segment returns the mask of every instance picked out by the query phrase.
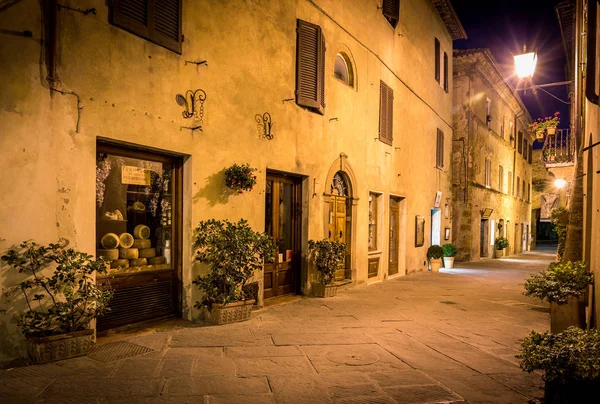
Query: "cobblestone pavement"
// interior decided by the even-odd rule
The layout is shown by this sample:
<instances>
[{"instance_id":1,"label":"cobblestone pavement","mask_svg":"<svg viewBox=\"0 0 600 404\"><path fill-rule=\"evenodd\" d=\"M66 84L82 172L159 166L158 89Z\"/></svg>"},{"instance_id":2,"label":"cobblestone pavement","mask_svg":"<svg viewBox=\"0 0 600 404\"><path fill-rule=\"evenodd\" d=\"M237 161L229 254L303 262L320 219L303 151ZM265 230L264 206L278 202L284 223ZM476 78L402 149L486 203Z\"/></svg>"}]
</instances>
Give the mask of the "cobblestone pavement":
<instances>
[{"instance_id":1,"label":"cobblestone pavement","mask_svg":"<svg viewBox=\"0 0 600 404\"><path fill-rule=\"evenodd\" d=\"M520 347L519 341L532 330L547 331L549 323L547 306L521 295L522 283L527 274L544 268L553 257L550 252L533 252L515 257L456 265L460 268L434 273L417 273L372 285L347 289L334 298L305 298L255 311L250 321L217 327L188 324L127 337L121 344L135 344L149 348L147 353L128 358L106 362L84 357L42 365L0 370L0 401L24 403L209 403L288 404L345 403L429 403L452 402L490 403L526 403L530 398L541 395L541 376L522 372L515 357Z\"/></svg>"}]
</instances>

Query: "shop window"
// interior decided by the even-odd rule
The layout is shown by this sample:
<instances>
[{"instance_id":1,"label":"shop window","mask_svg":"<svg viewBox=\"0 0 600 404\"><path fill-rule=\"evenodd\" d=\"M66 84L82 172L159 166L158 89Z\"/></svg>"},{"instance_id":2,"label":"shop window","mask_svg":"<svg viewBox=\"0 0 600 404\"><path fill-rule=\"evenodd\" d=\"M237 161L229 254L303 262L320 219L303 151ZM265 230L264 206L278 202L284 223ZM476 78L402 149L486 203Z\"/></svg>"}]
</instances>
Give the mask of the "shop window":
<instances>
[{"instance_id":1,"label":"shop window","mask_svg":"<svg viewBox=\"0 0 600 404\"><path fill-rule=\"evenodd\" d=\"M296 94L296 103L300 106L302 106L324 115L325 101L324 93L325 81L324 75L325 71L325 40L321 28L317 25L298 19L297 24Z\"/></svg>"},{"instance_id":2,"label":"shop window","mask_svg":"<svg viewBox=\"0 0 600 404\"><path fill-rule=\"evenodd\" d=\"M182 29L181 25L182 15L182 0L163 0L159 1L141 0L113 0L110 9L110 23L161 46L181 54L182 50Z\"/></svg>"},{"instance_id":3,"label":"shop window","mask_svg":"<svg viewBox=\"0 0 600 404\"><path fill-rule=\"evenodd\" d=\"M377 237L378 227L379 195L375 193L369 193L369 223L368 227L369 231L368 236L368 245L369 251L377 250L377 245L378 241Z\"/></svg>"},{"instance_id":4,"label":"shop window","mask_svg":"<svg viewBox=\"0 0 600 404\"><path fill-rule=\"evenodd\" d=\"M349 59L346 55L342 53L337 53L334 64L334 76L339 80L350 86L354 86L354 76L353 72L352 65Z\"/></svg>"},{"instance_id":5,"label":"shop window","mask_svg":"<svg viewBox=\"0 0 600 404\"><path fill-rule=\"evenodd\" d=\"M393 91L389 86L382 81L380 81L380 95L379 118L379 140L390 145L393 143L393 99L394 101Z\"/></svg>"}]
</instances>

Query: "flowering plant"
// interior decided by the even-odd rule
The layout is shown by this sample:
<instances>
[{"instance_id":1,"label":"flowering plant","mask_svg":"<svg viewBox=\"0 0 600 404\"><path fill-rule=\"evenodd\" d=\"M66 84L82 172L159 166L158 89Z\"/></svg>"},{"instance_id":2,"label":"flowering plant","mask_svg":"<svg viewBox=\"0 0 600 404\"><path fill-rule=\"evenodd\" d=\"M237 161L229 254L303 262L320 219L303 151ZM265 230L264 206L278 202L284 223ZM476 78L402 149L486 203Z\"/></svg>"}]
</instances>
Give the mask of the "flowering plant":
<instances>
[{"instance_id":1,"label":"flowering plant","mask_svg":"<svg viewBox=\"0 0 600 404\"><path fill-rule=\"evenodd\" d=\"M530 133L535 134L537 138L543 138L544 134L548 128L556 128L560 121L559 116L560 114L557 110L552 117L539 118L528 126Z\"/></svg>"},{"instance_id":2,"label":"flowering plant","mask_svg":"<svg viewBox=\"0 0 600 404\"><path fill-rule=\"evenodd\" d=\"M244 191L251 191L257 182L254 173L258 169L250 167L248 163L240 165L236 164L236 163L226 169L225 170L225 180L226 186L236 191L240 194Z\"/></svg>"}]
</instances>

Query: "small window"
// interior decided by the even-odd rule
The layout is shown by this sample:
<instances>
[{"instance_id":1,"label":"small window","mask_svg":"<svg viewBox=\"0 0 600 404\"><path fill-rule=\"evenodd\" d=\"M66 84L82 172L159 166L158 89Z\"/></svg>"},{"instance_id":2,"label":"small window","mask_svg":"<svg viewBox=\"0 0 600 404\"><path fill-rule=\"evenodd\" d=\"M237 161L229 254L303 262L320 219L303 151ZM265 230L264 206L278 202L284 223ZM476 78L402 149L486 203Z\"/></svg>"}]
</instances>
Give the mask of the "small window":
<instances>
[{"instance_id":1,"label":"small window","mask_svg":"<svg viewBox=\"0 0 600 404\"><path fill-rule=\"evenodd\" d=\"M519 176L517 176L516 187L516 197L519 198L520 198L521 194L520 196L521 185L521 181Z\"/></svg>"},{"instance_id":2,"label":"small window","mask_svg":"<svg viewBox=\"0 0 600 404\"><path fill-rule=\"evenodd\" d=\"M110 9L110 23L132 33L177 53L181 54L182 50L182 30L181 26L182 14L182 0L166 0L160 1L138 0L113 0Z\"/></svg>"},{"instance_id":3,"label":"small window","mask_svg":"<svg viewBox=\"0 0 600 404\"><path fill-rule=\"evenodd\" d=\"M448 56L446 52L444 52L443 61L443 70L444 68L443 77L443 87L446 93L447 91L448 93L448 76L449 72L448 61Z\"/></svg>"},{"instance_id":4,"label":"small window","mask_svg":"<svg viewBox=\"0 0 600 404\"><path fill-rule=\"evenodd\" d=\"M498 189L500 192L504 192L504 170L502 165L499 165L499 182Z\"/></svg>"},{"instance_id":5,"label":"small window","mask_svg":"<svg viewBox=\"0 0 600 404\"><path fill-rule=\"evenodd\" d=\"M400 5L399 0L382 0L382 14L388 21L393 28L397 28L396 27L399 21L399 17Z\"/></svg>"},{"instance_id":6,"label":"small window","mask_svg":"<svg viewBox=\"0 0 600 404\"><path fill-rule=\"evenodd\" d=\"M339 80L350 86L354 86L354 77L351 63L346 55L339 53L336 56L334 64L334 76Z\"/></svg>"},{"instance_id":7,"label":"small window","mask_svg":"<svg viewBox=\"0 0 600 404\"><path fill-rule=\"evenodd\" d=\"M487 98L486 101L486 124L489 130L491 127L491 122L492 118L491 113L491 103L492 103L491 99Z\"/></svg>"},{"instance_id":8,"label":"small window","mask_svg":"<svg viewBox=\"0 0 600 404\"><path fill-rule=\"evenodd\" d=\"M435 59L435 80L439 83L440 83L441 71L440 59L441 51L440 41L436 38L435 39L435 51L434 55Z\"/></svg>"},{"instance_id":9,"label":"small window","mask_svg":"<svg viewBox=\"0 0 600 404\"><path fill-rule=\"evenodd\" d=\"M368 245L369 251L377 250L377 246L378 240L377 241L378 221L378 211L379 195L374 193L369 193L369 222L368 227L369 231L368 236Z\"/></svg>"},{"instance_id":10,"label":"small window","mask_svg":"<svg viewBox=\"0 0 600 404\"><path fill-rule=\"evenodd\" d=\"M392 146L393 140L393 90L386 84L382 81L380 81L380 97L379 120L379 140Z\"/></svg>"},{"instance_id":11,"label":"small window","mask_svg":"<svg viewBox=\"0 0 600 404\"><path fill-rule=\"evenodd\" d=\"M325 102L324 94L325 52L325 40L320 27L305 21L297 20L297 50L296 91L296 103L300 106L306 107L321 114L324 114Z\"/></svg>"},{"instance_id":12,"label":"small window","mask_svg":"<svg viewBox=\"0 0 600 404\"><path fill-rule=\"evenodd\" d=\"M485 185L487 188L491 187L491 159L486 157L485 162L484 177Z\"/></svg>"},{"instance_id":13,"label":"small window","mask_svg":"<svg viewBox=\"0 0 600 404\"><path fill-rule=\"evenodd\" d=\"M436 168L443 169L444 165L444 134L442 130L438 128L437 130L436 147Z\"/></svg>"}]
</instances>

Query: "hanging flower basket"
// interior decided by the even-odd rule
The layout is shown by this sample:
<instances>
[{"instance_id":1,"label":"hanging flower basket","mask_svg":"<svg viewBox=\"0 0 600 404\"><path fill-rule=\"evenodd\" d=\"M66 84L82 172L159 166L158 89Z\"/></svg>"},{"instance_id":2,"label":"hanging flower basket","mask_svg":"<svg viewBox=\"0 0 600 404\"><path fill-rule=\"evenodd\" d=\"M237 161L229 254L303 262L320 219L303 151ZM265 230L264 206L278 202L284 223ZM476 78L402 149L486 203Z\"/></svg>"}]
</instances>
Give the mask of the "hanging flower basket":
<instances>
[{"instance_id":1,"label":"hanging flower basket","mask_svg":"<svg viewBox=\"0 0 600 404\"><path fill-rule=\"evenodd\" d=\"M241 194L245 191L251 191L256 184L256 176L254 173L258 169L251 167L247 163L241 165L235 164L225 170L225 185L240 194Z\"/></svg>"},{"instance_id":2,"label":"hanging flower basket","mask_svg":"<svg viewBox=\"0 0 600 404\"><path fill-rule=\"evenodd\" d=\"M543 140L546 134L550 135L554 135L560 121L559 117L560 113L556 111L553 117L538 118L537 120L530 124L528 128L530 133L535 134L536 139Z\"/></svg>"}]
</instances>

